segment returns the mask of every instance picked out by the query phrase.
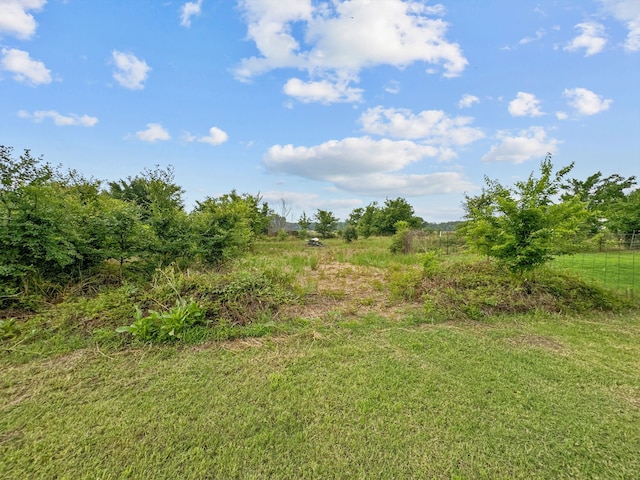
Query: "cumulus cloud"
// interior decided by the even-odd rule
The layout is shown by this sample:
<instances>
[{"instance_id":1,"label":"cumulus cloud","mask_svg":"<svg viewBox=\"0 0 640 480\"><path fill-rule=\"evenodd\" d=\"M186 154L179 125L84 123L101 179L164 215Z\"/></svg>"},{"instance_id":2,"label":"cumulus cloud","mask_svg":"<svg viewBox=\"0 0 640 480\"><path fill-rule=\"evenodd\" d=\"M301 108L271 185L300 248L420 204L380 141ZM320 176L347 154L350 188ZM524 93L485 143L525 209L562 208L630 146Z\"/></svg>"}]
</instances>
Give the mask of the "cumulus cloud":
<instances>
[{"instance_id":1,"label":"cumulus cloud","mask_svg":"<svg viewBox=\"0 0 640 480\"><path fill-rule=\"evenodd\" d=\"M545 114L540 109L540 102L534 94L523 92L518 92L516 98L509 103L508 110L512 116L524 116L537 117Z\"/></svg>"},{"instance_id":2,"label":"cumulus cloud","mask_svg":"<svg viewBox=\"0 0 640 480\"><path fill-rule=\"evenodd\" d=\"M584 115L594 115L608 109L613 102L613 100L604 98L585 88L576 88L572 89L565 89L563 94L568 100L569 105L576 109L579 114Z\"/></svg>"},{"instance_id":3,"label":"cumulus cloud","mask_svg":"<svg viewBox=\"0 0 640 480\"><path fill-rule=\"evenodd\" d=\"M628 30L628 34L624 46L625 49L632 52L640 51L640 3L636 0L601 0L601 2L609 13L620 22L624 23Z\"/></svg>"},{"instance_id":4,"label":"cumulus cloud","mask_svg":"<svg viewBox=\"0 0 640 480\"><path fill-rule=\"evenodd\" d=\"M48 118L52 119L55 125L60 126L77 126L92 127L98 123L98 118L87 115L81 115L73 114L63 115L54 110L38 111L32 113L22 110L17 113L20 118L31 119L36 122L39 123Z\"/></svg>"},{"instance_id":5,"label":"cumulus cloud","mask_svg":"<svg viewBox=\"0 0 640 480\"><path fill-rule=\"evenodd\" d=\"M504 130L498 132L497 136L500 143L491 147L490 151L481 158L485 162L510 162L515 164L519 164L532 159L539 158L543 158L547 152L556 153L558 145L562 142L554 138L549 138L544 128L537 126L533 126L528 129L520 131L517 135L512 135L511 132Z\"/></svg>"},{"instance_id":6,"label":"cumulus cloud","mask_svg":"<svg viewBox=\"0 0 640 480\"><path fill-rule=\"evenodd\" d=\"M210 144L215 146L220 145L228 140L228 134L219 128L215 127L211 127L209 130L209 135L198 138L197 141Z\"/></svg>"},{"instance_id":7,"label":"cumulus cloud","mask_svg":"<svg viewBox=\"0 0 640 480\"><path fill-rule=\"evenodd\" d=\"M476 96L468 94L464 94L458 104L458 108L468 108L472 106L473 104L481 102L480 101L480 99Z\"/></svg>"},{"instance_id":8,"label":"cumulus cloud","mask_svg":"<svg viewBox=\"0 0 640 480\"><path fill-rule=\"evenodd\" d=\"M368 137L351 137L341 140L332 140L313 147L295 147L291 144L282 146L276 145L270 148L265 156L265 164L270 171L291 174L315 180L327 180L331 181L344 176L357 176L368 173L397 171L412 163L416 162L428 157L436 157L439 149L429 146L425 146L409 141L395 141L387 139L375 140Z\"/></svg>"},{"instance_id":9,"label":"cumulus cloud","mask_svg":"<svg viewBox=\"0 0 640 480\"><path fill-rule=\"evenodd\" d=\"M402 139L419 140L423 143L439 147L439 156L441 160L447 160L456 156L456 153L446 147L467 145L484 137L484 133L480 129L470 126L473 121L472 117L461 116L451 117L441 110L426 110L415 114L406 109L385 108L379 106L369 109L362 113L360 120L364 131L368 133Z\"/></svg>"},{"instance_id":10,"label":"cumulus cloud","mask_svg":"<svg viewBox=\"0 0 640 480\"><path fill-rule=\"evenodd\" d=\"M134 90L143 89L146 80L151 69L144 60L139 60L135 55L114 50L112 53L112 58L116 69L113 73L113 77L122 87Z\"/></svg>"},{"instance_id":11,"label":"cumulus cloud","mask_svg":"<svg viewBox=\"0 0 640 480\"><path fill-rule=\"evenodd\" d=\"M369 0L314 2L310 0L291 0L287 2L278 2L271 0L241 0L240 4L248 26L248 38L254 42L261 55L243 59L234 71L238 79L245 80L277 68L295 68L307 71L313 82L293 84L298 87L305 86L307 90L327 87L322 81L336 83L335 79L349 78L351 82L356 81L362 69L379 65L389 65L401 68L416 62L422 62L442 68L444 77L452 77L460 75L468 63L458 44L449 42L446 38L448 24L439 17L445 12L441 5L427 6L421 1L409 0L377 0L374 9ZM309 102L314 98L313 94L300 96ZM319 95L320 101L327 102L328 95ZM360 95L352 95L353 101L357 101ZM350 96L342 95L341 101Z\"/></svg>"},{"instance_id":12,"label":"cumulus cloud","mask_svg":"<svg viewBox=\"0 0 640 480\"><path fill-rule=\"evenodd\" d=\"M0 0L0 35L4 33L14 36L22 40L30 39L34 34L37 28L37 24L34 18L28 11L38 11L46 4L46 0Z\"/></svg>"},{"instance_id":13,"label":"cumulus cloud","mask_svg":"<svg viewBox=\"0 0 640 480\"><path fill-rule=\"evenodd\" d=\"M14 73L13 77L16 81L33 86L50 83L52 80L50 70L46 68L43 62L31 59L28 52L17 49L9 49L3 48L0 53L2 57L0 63L1 69Z\"/></svg>"},{"instance_id":14,"label":"cumulus cloud","mask_svg":"<svg viewBox=\"0 0 640 480\"><path fill-rule=\"evenodd\" d=\"M585 57L596 54L602 51L607 42L604 26L596 22L586 22L575 25L575 29L581 30L581 34L574 38L564 49L568 51L576 51L583 48L585 49Z\"/></svg>"},{"instance_id":15,"label":"cumulus cloud","mask_svg":"<svg viewBox=\"0 0 640 480\"><path fill-rule=\"evenodd\" d=\"M297 78L292 78L284 85L283 89L284 93L304 103L318 102L327 104L331 103L346 102L356 102L361 101L363 89L349 87L347 82L332 83L331 81L327 80L305 82Z\"/></svg>"},{"instance_id":16,"label":"cumulus cloud","mask_svg":"<svg viewBox=\"0 0 640 480\"><path fill-rule=\"evenodd\" d=\"M165 141L171 138L167 130L163 128L160 124L154 123L149 123L146 130L136 132L136 136L139 140L147 142L153 143L157 141Z\"/></svg>"},{"instance_id":17,"label":"cumulus cloud","mask_svg":"<svg viewBox=\"0 0 640 480\"><path fill-rule=\"evenodd\" d=\"M471 184L458 173L408 174L397 173L406 167L428 158L434 158L440 153L437 148L406 140L374 139L365 136L348 138L341 140L333 140L311 147L296 147L292 145L276 145L270 148L264 157L264 163L268 171L275 173L284 173L314 180L331 182L338 189L370 195L396 195L400 192L404 195L426 195L439 193L461 192L470 188Z\"/></svg>"},{"instance_id":18,"label":"cumulus cloud","mask_svg":"<svg viewBox=\"0 0 640 480\"><path fill-rule=\"evenodd\" d=\"M202 0L198 0L194 2L186 2L181 8L181 26L188 28L191 26L191 18L194 16L199 16L201 12Z\"/></svg>"}]
</instances>

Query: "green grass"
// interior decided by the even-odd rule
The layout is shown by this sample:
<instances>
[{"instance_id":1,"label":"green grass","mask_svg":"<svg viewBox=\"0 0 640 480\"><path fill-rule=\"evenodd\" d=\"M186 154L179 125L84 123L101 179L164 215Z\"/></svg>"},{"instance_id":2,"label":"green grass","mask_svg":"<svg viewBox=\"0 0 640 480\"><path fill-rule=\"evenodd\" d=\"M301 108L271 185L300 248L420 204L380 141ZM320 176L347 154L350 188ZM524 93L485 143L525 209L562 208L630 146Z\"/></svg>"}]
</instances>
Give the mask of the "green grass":
<instances>
[{"instance_id":1,"label":"green grass","mask_svg":"<svg viewBox=\"0 0 640 480\"><path fill-rule=\"evenodd\" d=\"M194 347L154 346L104 353L96 347L79 350L69 355L20 365L4 365L0 386L0 478L58 478L89 479L152 478L156 479L259 478L633 478L640 469L640 315L636 314L575 318L544 315L493 318L490 322L417 326L372 316L346 321L307 321L293 335Z\"/></svg>"},{"instance_id":2,"label":"green grass","mask_svg":"<svg viewBox=\"0 0 640 480\"><path fill-rule=\"evenodd\" d=\"M636 251L620 251L618 252L586 253L559 257L552 263L557 267L578 273L585 278L597 280L608 287L619 290L632 290L636 292L640 289L640 253Z\"/></svg>"},{"instance_id":3,"label":"green grass","mask_svg":"<svg viewBox=\"0 0 640 480\"><path fill-rule=\"evenodd\" d=\"M252 254L217 270L166 268L157 272L151 284L105 288L85 296L73 293L40 313L5 312L0 334L0 479L232 478L633 478L640 469L640 314L630 299L553 269L542 269L530 278L513 278L493 261L460 255L391 255L389 238L371 238L347 244L336 238L317 249L297 240L258 242ZM170 310L178 298L192 299L207 312L205 321L185 331L180 341L153 345L114 330L132 323L136 305L145 312Z\"/></svg>"}]
</instances>

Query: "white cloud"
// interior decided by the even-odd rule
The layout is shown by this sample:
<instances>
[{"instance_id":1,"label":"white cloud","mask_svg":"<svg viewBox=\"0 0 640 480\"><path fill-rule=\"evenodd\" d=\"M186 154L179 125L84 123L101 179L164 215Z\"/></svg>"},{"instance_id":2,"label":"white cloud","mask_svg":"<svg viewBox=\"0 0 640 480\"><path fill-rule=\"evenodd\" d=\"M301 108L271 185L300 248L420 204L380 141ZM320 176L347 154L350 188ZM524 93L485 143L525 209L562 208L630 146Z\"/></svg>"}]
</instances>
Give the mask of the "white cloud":
<instances>
[{"instance_id":1,"label":"white cloud","mask_svg":"<svg viewBox=\"0 0 640 480\"><path fill-rule=\"evenodd\" d=\"M12 72L16 81L34 86L42 84L49 84L52 80L50 70L46 68L43 62L31 59L28 52L16 49L9 49L3 48L1 51L2 57L0 65L6 71Z\"/></svg>"},{"instance_id":2,"label":"white cloud","mask_svg":"<svg viewBox=\"0 0 640 480\"><path fill-rule=\"evenodd\" d=\"M222 144L228 140L228 134L219 128L215 127L211 127L209 130L209 135L201 137L197 139L199 142L206 143L216 146Z\"/></svg>"},{"instance_id":3,"label":"white cloud","mask_svg":"<svg viewBox=\"0 0 640 480\"><path fill-rule=\"evenodd\" d=\"M384 89L387 93L394 94L398 94L400 91L400 85L398 81L392 80L387 85Z\"/></svg>"},{"instance_id":4,"label":"white cloud","mask_svg":"<svg viewBox=\"0 0 640 480\"><path fill-rule=\"evenodd\" d=\"M613 102L611 99L605 99L591 91L584 88L576 88L572 89L565 89L563 95L569 99L568 103L582 115L593 115L599 113L608 109Z\"/></svg>"},{"instance_id":5,"label":"white cloud","mask_svg":"<svg viewBox=\"0 0 640 480\"><path fill-rule=\"evenodd\" d=\"M12 35L20 39L25 40L31 38L34 34L37 28L37 24L34 18L28 11L32 10L38 11L46 4L46 0L0 0L0 35L4 33Z\"/></svg>"},{"instance_id":6,"label":"white cloud","mask_svg":"<svg viewBox=\"0 0 640 480\"><path fill-rule=\"evenodd\" d=\"M79 126L90 127L95 126L98 122L98 118L87 115L81 115L73 114L63 115L53 110L29 112L22 110L17 113L20 118L31 119L34 121L39 123L48 118L52 119L55 125L60 126Z\"/></svg>"},{"instance_id":7,"label":"white cloud","mask_svg":"<svg viewBox=\"0 0 640 480\"><path fill-rule=\"evenodd\" d=\"M113 73L113 77L122 87L135 90L144 88L144 84L151 69L144 61L138 59L132 54L121 52L114 49L112 56L116 69Z\"/></svg>"},{"instance_id":8,"label":"white cloud","mask_svg":"<svg viewBox=\"0 0 640 480\"><path fill-rule=\"evenodd\" d=\"M404 168L428 158L434 158L440 153L436 147L423 145L407 140L374 140L369 137L354 137L341 140L334 140L310 147L295 147L291 145L276 145L270 148L263 158L268 171L275 173L284 173L314 180L330 182L339 189L363 194L380 196L407 195L428 195L438 193L463 192L473 186L458 173L443 172L428 174L406 174L398 173Z\"/></svg>"},{"instance_id":9,"label":"white cloud","mask_svg":"<svg viewBox=\"0 0 640 480\"><path fill-rule=\"evenodd\" d=\"M476 96L468 94L464 94L458 104L458 108L468 108L472 106L473 104L481 102L480 101L480 99Z\"/></svg>"},{"instance_id":10,"label":"white cloud","mask_svg":"<svg viewBox=\"0 0 640 480\"><path fill-rule=\"evenodd\" d=\"M523 92L518 92L516 98L509 103L508 110L512 116L524 116L537 117L545 114L540 109L540 102L534 94Z\"/></svg>"},{"instance_id":11,"label":"white cloud","mask_svg":"<svg viewBox=\"0 0 640 480\"><path fill-rule=\"evenodd\" d=\"M385 108L378 106L369 109L362 113L360 120L363 126L363 130L367 133L404 139L419 140L423 143L441 147L456 146L461 146L469 144L484 137L482 130L470 126L474 118L465 116L451 117L441 110L426 110L416 114L406 109ZM455 152L447 148L440 149L440 160L447 160L456 156Z\"/></svg>"},{"instance_id":12,"label":"white cloud","mask_svg":"<svg viewBox=\"0 0 640 480\"><path fill-rule=\"evenodd\" d=\"M351 82L357 81L359 73L362 69L379 65L389 65L401 68L416 62L440 66L446 78L460 75L468 63L458 44L447 41L446 36L448 24L438 17L445 12L441 5L428 7L420 0L376 0L375 9L369 0L356 0L325 2L313 2L309 0L292 0L285 2L270 0L240 0L248 26L248 38L254 41L261 55L243 59L235 70L236 77L241 80L248 80L255 76L276 68L295 68L308 71L312 81L295 85L318 88L326 78L347 78ZM312 101L315 95L304 95L305 101ZM359 95L346 95L345 98L359 99ZM320 101L326 101L326 95L319 95Z\"/></svg>"},{"instance_id":13,"label":"white cloud","mask_svg":"<svg viewBox=\"0 0 640 480\"><path fill-rule=\"evenodd\" d=\"M295 147L291 144L282 146L276 145L270 148L264 158L265 164L270 171L291 174L311 179L332 181L347 176L359 176L370 173L398 171L408 165L429 157L436 157L439 149L429 146L425 146L409 141L395 141L387 139L375 140L365 136L348 138L341 140L332 140L313 147Z\"/></svg>"},{"instance_id":14,"label":"white cloud","mask_svg":"<svg viewBox=\"0 0 640 480\"><path fill-rule=\"evenodd\" d=\"M501 48L503 50L513 50L520 46L539 41L547 35L546 29L540 29L536 31L535 36L530 36L524 37L518 41L518 43L514 46L507 45Z\"/></svg>"},{"instance_id":15,"label":"white cloud","mask_svg":"<svg viewBox=\"0 0 640 480\"><path fill-rule=\"evenodd\" d=\"M543 127L533 126L528 129L520 131L516 136L512 136L510 131L499 131L497 135L500 143L491 147L490 151L481 158L485 162L510 162L515 164L519 164L532 159L539 158L543 158L547 152L552 153L556 153L558 145L562 142L554 138L548 138L546 131Z\"/></svg>"},{"instance_id":16,"label":"white cloud","mask_svg":"<svg viewBox=\"0 0 640 480\"><path fill-rule=\"evenodd\" d=\"M633 52L640 51L640 2L637 0L601 0L607 11L619 21L625 24L628 30L628 34L624 46L626 50Z\"/></svg>"},{"instance_id":17,"label":"white cloud","mask_svg":"<svg viewBox=\"0 0 640 480\"><path fill-rule=\"evenodd\" d=\"M198 0L194 2L186 2L181 8L181 26L188 28L191 26L191 17L195 16L199 16L201 12L202 0Z\"/></svg>"},{"instance_id":18,"label":"white cloud","mask_svg":"<svg viewBox=\"0 0 640 480\"><path fill-rule=\"evenodd\" d=\"M475 189L475 185L458 172L439 172L430 174L399 174L393 175L381 173L367 175L356 178L352 177L338 180L334 183L341 189L346 191L379 197L385 196L390 197L399 195L408 196L420 196L441 194L460 193Z\"/></svg>"},{"instance_id":19,"label":"white cloud","mask_svg":"<svg viewBox=\"0 0 640 480\"><path fill-rule=\"evenodd\" d=\"M348 87L348 82L341 82L333 83L328 80L315 81L305 82L297 78L292 78L284 85L283 89L284 93L304 103L317 102L327 104L341 102L357 102L362 100L362 89Z\"/></svg>"},{"instance_id":20,"label":"white cloud","mask_svg":"<svg viewBox=\"0 0 640 480\"><path fill-rule=\"evenodd\" d=\"M563 48L568 51L575 51L584 48L585 50L585 57L596 54L602 51L607 42L604 26L596 22L585 22L577 24L574 28L581 30L582 33L573 39L573 40Z\"/></svg>"},{"instance_id":21,"label":"white cloud","mask_svg":"<svg viewBox=\"0 0 640 480\"><path fill-rule=\"evenodd\" d=\"M160 124L154 123L149 123L146 130L136 132L136 136L139 140L152 143L158 141L163 141L168 140L171 138L167 130L163 128Z\"/></svg>"},{"instance_id":22,"label":"white cloud","mask_svg":"<svg viewBox=\"0 0 640 480\"><path fill-rule=\"evenodd\" d=\"M557 111L559 112L556 112L556 118L559 120L565 120L570 116L565 112L561 111Z\"/></svg>"}]
</instances>

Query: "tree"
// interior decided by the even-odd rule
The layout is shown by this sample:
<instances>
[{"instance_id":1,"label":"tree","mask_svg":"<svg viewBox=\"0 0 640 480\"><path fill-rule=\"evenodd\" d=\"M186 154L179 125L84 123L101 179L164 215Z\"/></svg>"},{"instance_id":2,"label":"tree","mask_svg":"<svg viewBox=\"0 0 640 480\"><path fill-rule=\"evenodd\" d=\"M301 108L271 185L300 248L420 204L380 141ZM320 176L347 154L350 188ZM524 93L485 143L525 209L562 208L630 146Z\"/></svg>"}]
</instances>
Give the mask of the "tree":
<instances>
[{"instance_id":1,"label":"tree","mask_svg":"<svg viewBox=\"0 0 640 480\"><path fill-rule=\"evenodd\" d=\"M507 266L512 272L521 274L542 265L557 255L571 252L580 242L585 232L586 222L589 216L585 203L577 196L567 196L560 201L556 201L563 177L572 169L573 164L559 170L554 177L551 157L549 153L540 166L541 174L539 179L534 178L532 173L526 181L516 182L513 188L505 187L498 182L485 178L486 186L480 195L475 197L465 197L466 223L460 228L468 243L482 253L496 258Z\"/></svg>"},{"instance_id":2,"label":"tree","mask_svg":"<svg viewBox=\"0 0 640 480\"><path fill-rule=\"evenodd\" d=\"M354 218L358 219L357 227L358 233L367 238L378 233L378 219L380 215L380 209L378 206L377 202L372 202L362 211L355 212Z\"/></svg>"},{"instance_id":3,"label":"tree","mask_svg":"<svg viewBox=\"0 0 640 480\"><path fill-rule=\"evenodd\" d=\"M208 198L201 202L197 202L197 206L190 216L193 223L194 237L197 252L205 262L215 264L238 256L249 249L255 236L252 226L256 209L255 198L250 196L240 196L233 191L218 198Z\"/></svg>"},{"instance_id":4,"label":"tree","mask_svg":"<svg viewBox=\"0 0 640 480\"><path fill-rule=\"evenodd\" d=\"M609 215L607 224L613 231L627 234L631 234L635 232L640 232L640 189L636 189L612 205L609 210Z\"/></svg>"},{"instance_id":5,"label":"tree","mask_svg":"<svg viewBox=\"0 0 640 480\"><path fill-rule=\"evenodd\" d=\"M335 231L338 223L338 219L334 216L332 212L324 210L318 209L315 215L316 225L315 230L319 233L322 238L329 238L333 237Z\"/></svg>"},{"instance_id":6,"label":"tree","mask_svg":"<svg viewBox=\"0 0 640 480\"><path fill-rule=\"evenodd\" d=\"M156 165L155 169L144 169L140 175L115 182L109 182L109 195L116 199L135 203L140 209L141 220L152 229L156 241L148 247L155 254L159 265L165 265L181 257L189 254L189 235L188 218L185 211L182 196L184 192L182 188L176 184L174 170L172 166L163 169Z\"/></svg>"},{"instance_id":7,"label":"tree","mask_svg":"<svg viewBox=\"0 0 640 480\"><path fill-rule=\"evenodd\" d=\"M312 223L312 221L308 216L307 218L306 212L303 211L303 212L298 221L299 228L298 235L299 237L304 239L307 235Z\"/></svg>"},{"instance_id":8,"label":"tree","mask_svg":"<svg viewBox=\"0 0 640 480\"><path fill-rule=\"evenodd\" d=\"M617 174L603 178L602 173L597 172L583 181L572 179L567 180L562 186L566 197L576 196L587 204L587 209L593 213L590 222L591 233L596 234L603 224L613 231L619 231L620 225L617 221L621 206L625 204L627 199L625 192L637 184L635 176L625 178Z\"/></svg>"},{"instance_id":9,"label":"tree","mask_svg":"<svg viewBox=\"0 0 640 480\"><path fill-rule=\"evenodd\" d=\"M418 228L422 225L422 220L415 216L413 208L404 198L399 197L393 200L387 198L378 218L377 233L383 235L392 235L396 233L396 225L401 221L406 222L410 228Z\"/></svg>"}]
</instances>

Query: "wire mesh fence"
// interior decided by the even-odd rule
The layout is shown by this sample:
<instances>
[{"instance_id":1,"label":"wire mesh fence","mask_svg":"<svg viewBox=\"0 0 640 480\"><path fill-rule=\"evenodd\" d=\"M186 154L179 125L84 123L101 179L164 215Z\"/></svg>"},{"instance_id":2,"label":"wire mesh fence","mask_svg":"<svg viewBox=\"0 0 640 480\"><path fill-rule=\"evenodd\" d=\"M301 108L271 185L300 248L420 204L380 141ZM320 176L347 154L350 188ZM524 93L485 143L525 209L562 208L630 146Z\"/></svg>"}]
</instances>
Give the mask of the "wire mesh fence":
<instances>
[{"instance_id":1,"label":"wire mesh fence","mask_svg":"<svg viewBox=\"0 0 640 480\"><path fill-rule=\"evenodd\" d=\"M640 291L640 231L629 234L605 234L596 236L581 247L579 253L559 256L550 264L555 267L571 271L586 279L597 281L612 289L626 292L632 297ZM410 251L417 252L426 252L436 250L444 254L458 254L466 251L466 246L463 238L454 231L435 231L427 232L413 232L408 240L411 244Z\"/></svg>"},{"instance_id":2,"label":"wire mesh fence","mask_svg":"<svg viewBox=\"0 0 640 480\"><path fill-rule=\"evenodd\" d=\"M595 238L577 253L558 257L553 262L554 266L575 272L586 278L600 282L610 288L627 292L632 296L640 290L640 231L629 234L611 234Z\"/></svg>"}]
</instances>

